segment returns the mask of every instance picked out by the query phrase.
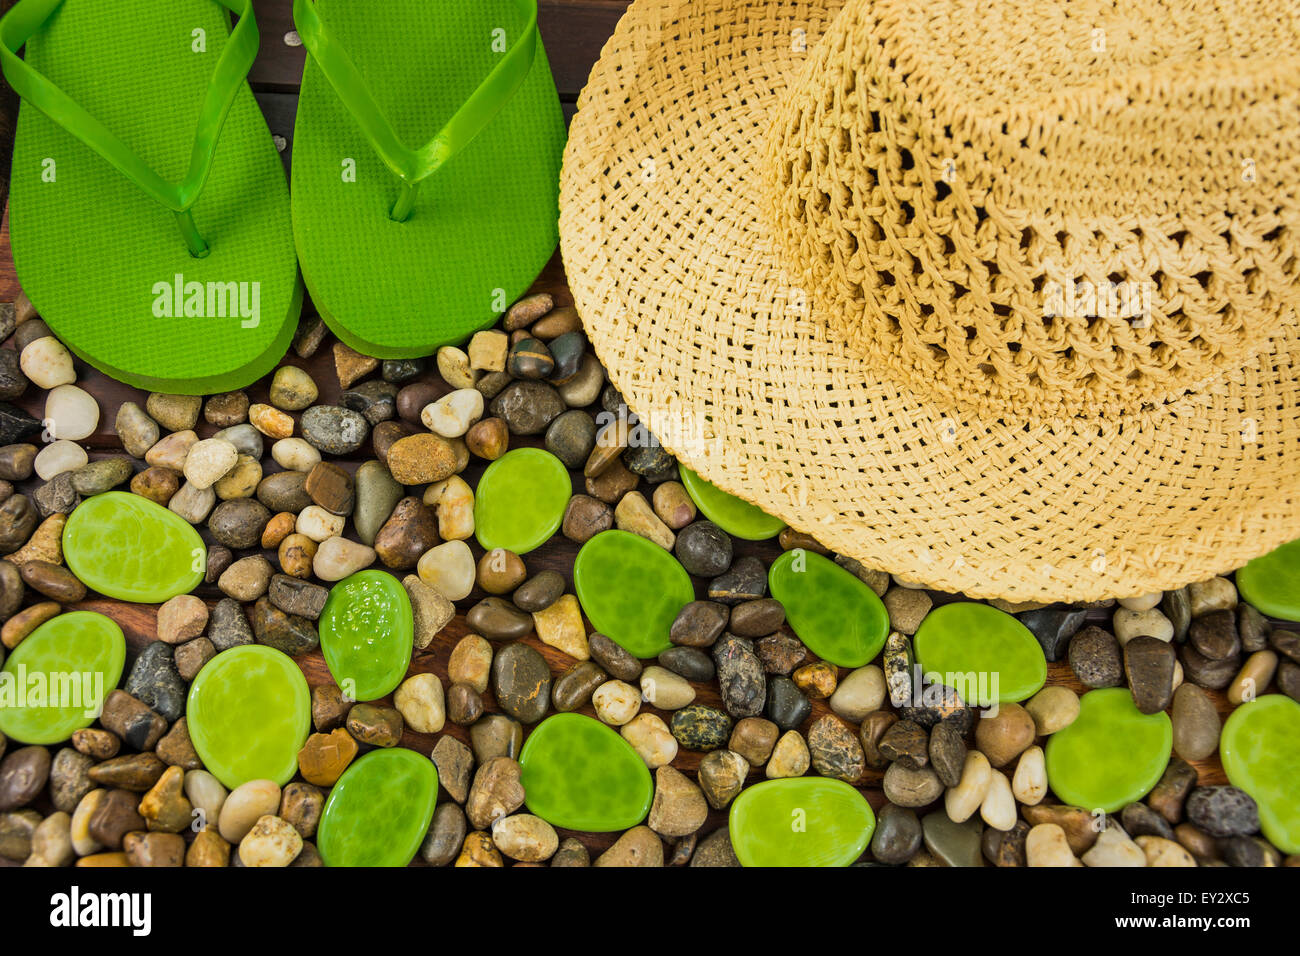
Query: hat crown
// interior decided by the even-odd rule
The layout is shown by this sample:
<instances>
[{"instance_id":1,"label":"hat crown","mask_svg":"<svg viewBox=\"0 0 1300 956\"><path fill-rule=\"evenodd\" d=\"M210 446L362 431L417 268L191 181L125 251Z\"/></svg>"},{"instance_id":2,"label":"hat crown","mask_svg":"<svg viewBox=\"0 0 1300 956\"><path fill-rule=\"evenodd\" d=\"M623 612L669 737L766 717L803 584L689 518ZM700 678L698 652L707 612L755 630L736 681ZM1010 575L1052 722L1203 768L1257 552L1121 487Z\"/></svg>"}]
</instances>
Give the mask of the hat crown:
<instances>
[{"instance_id":1,"label":"hat crown","mask_svg":"<svg viewBox=\"0 0 1300 956\"><path fill-rule=\"evenodd\" d=\"M1246 0L1169 4L1084 0L957 0L933 5L904 0L850 0L805 65L776 115L768 145L768 184L776 242L838 338L876 367L929 398L1003 416L1107 415L1138 411L1248 363L1295 314L1300 295L1300 14L1293 5Z\"/></svg>"}]
</instances>

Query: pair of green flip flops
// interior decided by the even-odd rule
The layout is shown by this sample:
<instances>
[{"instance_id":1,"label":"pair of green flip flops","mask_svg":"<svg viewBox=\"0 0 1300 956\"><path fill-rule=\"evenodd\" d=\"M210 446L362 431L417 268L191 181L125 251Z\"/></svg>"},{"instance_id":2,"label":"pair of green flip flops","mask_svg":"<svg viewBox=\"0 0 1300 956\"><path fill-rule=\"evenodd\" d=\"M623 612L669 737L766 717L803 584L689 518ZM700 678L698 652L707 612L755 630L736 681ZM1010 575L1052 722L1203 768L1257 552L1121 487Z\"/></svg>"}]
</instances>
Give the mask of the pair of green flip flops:
<instances>
[{"instance_id":1,"label":"pair of green flip flops","mask_svg":"<svg viewBox=\"0 0 1300 956\"><path fill-rule=\"evenodd\" d=\"M12 168L10 227L14 261L23 288L54 332L85 361L132 386L199 395L242 387L275 367L293 337L306 286L323 319L344 343L371 356L391 359L421 357L489 325L536 277L556 246L558 172L566 129L537 27L537 0L294 0L294 19L309 54L299 99L290 193L276 148L246 79L259 47L251 0L21 0L0 21L0 67L22 98Z\"/></svg>"}]
</instances>

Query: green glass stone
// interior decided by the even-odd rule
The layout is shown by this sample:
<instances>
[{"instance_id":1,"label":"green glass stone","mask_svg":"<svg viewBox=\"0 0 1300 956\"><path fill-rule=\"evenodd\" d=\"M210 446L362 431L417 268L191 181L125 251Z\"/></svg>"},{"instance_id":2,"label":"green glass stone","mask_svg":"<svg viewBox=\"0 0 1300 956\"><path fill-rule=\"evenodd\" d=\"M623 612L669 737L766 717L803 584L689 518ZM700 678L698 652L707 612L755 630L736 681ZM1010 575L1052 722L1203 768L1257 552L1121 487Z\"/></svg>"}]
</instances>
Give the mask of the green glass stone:
<instances>
[{"instance_id":1,"label":"green glass stone","mask_svg":"<svg viewBox=\"0 0 1300 956\"><path fill-rule=\"evenodd\" d=\"M627 829L640 823L649 811L653 795L650 773L643 759L618 733L595 719L574 712L549 716L528 735L519 757L526 804L530 812L555 826L589 832L607 832Z\"/></svg>"},{"instance_id":2,"label":"green glass stone","mask_svg":"<svg viewBox=\"0 0 1300 956\"><path fill-rule=\"evenodd\" d=\"M357 701L375 700L393 691L405 676L411 659L414 629L412 608L407 592L393 575L376 569L356 573L334 585L323 609L318 624L321 649L331 675L348 696Z\"/></svg>"},{"instance_id":3,"label":"green glass stone","mask_svg":"<svg viewBox=\"0 0 1300 956\"><path fill-rule=\"evenodd\" d=\"M608 530L591 538L579 551L573 570L575 589L583 609L595 629L613 640L638 658L647 659L658 655L672 646L668 636L673 621L683 606L694 599L694 590L687 572L669 552L638 535L619 530Z\"/></svg>"},{"instance_id":4,"label":"green glass stone","mask_svg":"<svg viewBox=\"0 0 1300 956\"><path fill-rule=\"evenodd\" d=\"M377 749L359 758L346 769L331 791L324 805L317 832L317 846L326 867L404 867L414 858L429 828L436 803L438 776L433 762L427 757L405 748Z\"/></svg>"},{"instance_id":5,"label":"green glass stone","mask_svg":"<svg viewBox=\"0 0 1300 956\"><path fill-rule=\"evenodd\" d=\"M729 813L729 829L732 846L742 865L748 867L844 867L857 860L866 849L875 827L875 816L868 802L859 791L839 780L817 777L800 777L760 782L742 791L735 799Z\"/></svg>"},{"instance_id":6,"label":"green glass stone","mask_svg":"<svg viewBox=\"0 0 1300 956\"><path fill-rule=\"evenodd\" d=\"M537 448L520 448L508 452L486 467L475 490L475 531L478 542L485 549L503 548L520 555L530 552L545 542L559 529L572 492L572 481L564 464L553 454Z\"/></svg>"},{"instance_id":7,"label":"green glass stone","mask_svg":"<svg viewBox=\"0 0 1300 956\"><path fill-rule=\"evenodd\" d=\"M970 602L957 602L934 609L923 620L914 637L914 653L925 675L938 674L931 681L953 687L967 703L988 706L995 702L1019 702L1035 694L1046 683L1047 665L1042 647L1029 629L1013 616L987 605Z\"/></svg>"},{"instance_id":8,"label":"green glass stone","mask_svg":"<svg viewBox=\"0 0 1300 956\"><path fill-rule=\"evenodd\" d=\"M1267 615L1290 621L1300 621L1300 539L1281 546L1267 554L1253 560L1235 573L1236 584L1243 599Z\"/></svg>"},{"instance_id":9,"label":"green glass stone","mask_svg":"<svg viewBox=\"0 0 1300 956\"><path fill-rule=\"evenodd\" d=\"M700 511L711 521L733 536L747 540L766 540L780 533L786 526L784 522L769 515L756 506L721 490L701 477L694 471L679 463L679 473L682 483Z\"/></svg>"},{"instance_id":10,"label":"green glass stone","mask_svg":"<svg viewBox=\"0 0 1300 956\"><path fill-rule=\"evenodd\" d=\"M13 650L0 674L0 733L24 744L52 745L67 740L73 732L89 726L99 714L104 699L118 684L125 661L125 642L122 630L114 620L97 613L80 611L61 614L39 626Z\"/></svg>"},{"instance_id":11,"label":"green glass stone","mask_svg":"<svg viewBox=\"0 0 1300 956\"><path fill-rule=\"evenodd\" d=\"M297 755L311 730L310 693L302 672L290 657L273 648L255 644L235 647L220 653L201 669L190 688L187 707L188 728L193 745L205 767L230 789L254 779L270 779L283 786L297 772Z\"/></svg>"},{"instance_id":12,"label":"green glass stone","mask_svg":"<svg viewBox=\"0 0 1300 956\"><path fill-rule=\"evenodd\" d=\"M1270 694L1237 707L1226 721L1220 743L1220 752L1224 769L1231 783L1250 795L1257 802L1262 832L1269 841L1286 854L1300 854L1300 703L1280 694Z\"/></svg>"},{"instance_id":13,"label":"green glass stone","mask_svg":"<svg viewBox=\"0 0 1300 956\"><path fill-rule=\"evenodd\" d=\"M788 622L802 642L822 659L839 666L855 668L869 663L881 651L889 629L888 613L879 597L856 577L830 560L813 552L796 549L784 553L773 562L769 571L769 588L772 595L784 605Z\"/></svg>"},{"instance_id":14,"label":"green glass stone","mask_svg":"<svg viewBox=\"0 0 1300 956\"><path fill-rule=\"evenodd\" d=\"M1127 687L1094 690L1082 695L1079 716L1074 722L1049 737L1046 749L1046 763L1049 786L1062 802L1092 811L1115 812L1143 798L1157 783L1167 767L1172 747L1172 723L1164 712L1144 716L1137 708Z\"/></svg>"},{"instance_id":15,"label":"green glass stone","mask_svg":"<svg viewBox=\"0 0 1300 956\"><path fill-rule=\"evenodd\" d=\"M66 564L73 574L90 588L106 596L136 603L161 603L177 595L189 593L201 583L206 569L206 548L196 529L178 515L139 495L112 491L89 497L74 509L63 530L62 543Z\"/></svg>"}]
</instances>

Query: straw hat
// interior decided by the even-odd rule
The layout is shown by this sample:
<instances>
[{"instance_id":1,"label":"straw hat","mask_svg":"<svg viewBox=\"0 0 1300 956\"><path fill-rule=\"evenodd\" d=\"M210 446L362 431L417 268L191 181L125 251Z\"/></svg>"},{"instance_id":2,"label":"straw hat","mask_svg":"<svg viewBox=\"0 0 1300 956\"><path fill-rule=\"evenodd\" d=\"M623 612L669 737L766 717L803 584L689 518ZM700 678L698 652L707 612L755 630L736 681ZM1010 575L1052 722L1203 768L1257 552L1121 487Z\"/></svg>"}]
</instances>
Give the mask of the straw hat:
<instances>
[{"instance_id":1,"label":"straw hat","mask_svg":"<svg viewBox=\"0 0 1300 956\"><path fill-rule=\"evenodd\" d=\"M1016 601L1080 601L1168 590L1233 569L1300 533L1300 43L1300 10L1288 1L958 0L929 5L910 0L635 0L596 64L572 125L561 182L561 245L577 307L613 383L663 444L706 478L865 564L938 589Z\"/></svg>"}]
</instances>

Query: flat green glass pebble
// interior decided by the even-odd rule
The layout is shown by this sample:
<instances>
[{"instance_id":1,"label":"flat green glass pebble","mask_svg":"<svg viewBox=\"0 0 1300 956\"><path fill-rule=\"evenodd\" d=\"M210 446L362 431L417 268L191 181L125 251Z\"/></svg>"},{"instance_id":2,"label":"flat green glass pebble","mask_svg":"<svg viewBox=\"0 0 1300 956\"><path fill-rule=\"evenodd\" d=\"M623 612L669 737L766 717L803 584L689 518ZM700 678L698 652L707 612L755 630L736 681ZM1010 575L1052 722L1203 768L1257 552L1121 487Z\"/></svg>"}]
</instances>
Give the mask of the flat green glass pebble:
<instances>
[{"instance_id":1,"label":"flat green glass pebble","mask_svg":"<svg viewBox=\"0 0 1300 956\"><path fill-rule=\"evenodd\" d=\"M786 526L784 522L769 515L756 506L719 489L679 462L679 474L688 494L705 517L733 536L747 540L766 540L781 532Z\"/></svg>"},{"instance_id":2,"label":"flat green glass pebble","mask_svg":"<svg viewBox=\"0 0 1300 956\"><path fill-rule=\"evenodd\" d=\"M801 777L760 782L744 790L735 798L729 813L729 829L732 846L743 867L844 867L858 859L866 849L875 827L875 816L868 802L859 791L839 780L817 777Z\"/></svg>"},{"instance_id":3,"label":"flat green glass pebble","mask_svg":"<svg viewBox=\"0 0 1300 956\"><path fill-rule=\"evenodd\" d=\"M428 757L405 748L374 750L352 763L337 781L324 805L317 832L317 846L326 867L404 867L413 859L429 829L436 802L438 778L435 766Z\"/></svg>"},{"instance_id":4,"label":"flat green glass pebble","mask_svg":"<svg viewBox=\"0 0 1300 956\"><path fill-rule=\"evenodd\" d=\"M1074 722L1050 736L1046 749L1046 765L1049 785L1064 804L1111 813L1143 798L1157 783L1167 767L1172 747L1172 725L1166 713L1144 715L1137 708L1127 687L1092 690L1081 697L1079 715Z\"/></svg>"},{"instance_id":5,"label":"flat green glass pebble","mask_svg":"<svg viewBox=\"0 0 1300 956\"><path fill-rule=\"evenodd\" d=\"M1235 578L1238 589L1244 600L1266 614L1289 621L1300 621L1300 539L1281 546L1267 554L1253 560L1236 572Z\"/></svg>"},{"instance_id":6,"label":"flat green glass pebble","mask_svg":"<svg viewBox=\"0 0 1300 956\"><path fill-rule=\"evenodd\" d=\"M1270 694L1237 707L1226 721L1219 745L1223 766L1230 782L1250 795L1257 802L1262 833L1285 854L1300 854L1300 703L1280 694Z\"/></svg>"},{"instance_id":7,"label":"flat green glass pebble","mask_svg":"<svg viewBox=\"0 0 1300 956\"><path fill-rule=\"evenodd\" d=\"M990 606L971 602L958 602L939 607L926 615L915 634L913 651L925 675L940 674L935 681L954 688L967 703L988 706L995 702L1019 702L1035 694L1046 683L1047 665L1042 647L1032 633L1015 617Z\"/></svg>"},{"instance_id":8,"label":"flat green glass pebble","mask_svg":"<svg viewBox=\"0 0 1300 956\"><path fill-rule=\"evenodd\" d=\"M138 603L161 603L177 595L189 593L201 583L206 569L206 548L197 531L185 519L139 495L111 491L88 498L74 509L63 530L62 545L67 566L88 587L108 597Z\"/></svg>"},{"instance_id":9,"label":"flat green glass pebble","mask_svg":"<svg viewBox=\"0 0 1300 956\"><path fill-rule=\"evenodd\" d=\"M520 555L530 552L545 542L559 529L572 492L572 481L564 464L553 454L537 448L520 448L508 452L486 468L475 490L475 531L478 542L485 549L503 548Z\"/></svg>"},{"instance_id":10,"label":"flat green glass pebble","mask_svg":"<svg viewBox=\"0 0 1300 956\"><path fill-rule=\"evenodd\" d=\"M573 570L575 590L584 611L596 630L610 638L637 657L644 659L654 657L672 646L668 636L674 619L683 606L694 599L694 590L687 572L670 553L639 535L619 530L608 530L591 538L579 551Z\"/></svg>"},{"instance_id":11,"label":"flat green glass pebble","mask_svg":"<svg viewBox=\"0 0 1300 956\"><path fill-rule=\"evenodd\" d=\"M125 642L122 630L114 620L97 613L80 611L61 614L39 626L12 651L0 674L0 733L24 744L52 745L67 740L74 731L87 727L95 720L106 696L117 686L125 662Z\"/></svg>"},{"instance_id":12,"label":"flat green glass pebble","mask_svg":"<svg viewBox=\"0 0 1300 956\"><path fill-rule=\"evenodd\" d=\"M334 681L354 700L369 701L382 697L396 688L406 674L412 653L414 628L412 610L408 594L395 577L383 571L369 570L356 573L333 585L318 622L321 650Z\"/></svg>"},{"instance_id":13,"label":"flat green glass pebble","mask_svg":"<svg viewBox=\"0 0 1300 956\"><path fill-rule=\"evenodd\" d=\"M301 671L291 658L274 648L255 644L235 647L220 653L201 669L190 688L187 707L188 730L195 748L205 767L230 789L254 779L270 779L283 786L297 772L297 755L311 730L310 691Z\"/></svg>"},{"instance_id":14,"label":"flat green glass pebble","mask_svg":"<svg viewBox=\"0 0 1300 956\"><path fill-rule=\"evenodd\" d=\"M769 571L769 588L772 595L784 605L788 622L802 642L822 659L839 666L856 668L868 663L881 651L889 629L888 613L879 597L856 577L830 560L813 552L796 549L784 553L774 561Z\"/></svg>"},{"instance_id":15,"label":"flat green glass pebble","mask_svg":"<svg viewBox=\"0 0 1300 956\"><path fill-rule=\"evenodd\" d=\"M649 811L653 794L650 774L644 760L617 732L593 718L573 713L552 715L541 723L528 735L519 757L526 804L530 812L555 826L590 832L607 832L627 829L640 823Z\"/></svg>"}]
</instances>

